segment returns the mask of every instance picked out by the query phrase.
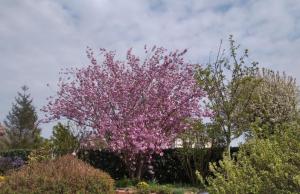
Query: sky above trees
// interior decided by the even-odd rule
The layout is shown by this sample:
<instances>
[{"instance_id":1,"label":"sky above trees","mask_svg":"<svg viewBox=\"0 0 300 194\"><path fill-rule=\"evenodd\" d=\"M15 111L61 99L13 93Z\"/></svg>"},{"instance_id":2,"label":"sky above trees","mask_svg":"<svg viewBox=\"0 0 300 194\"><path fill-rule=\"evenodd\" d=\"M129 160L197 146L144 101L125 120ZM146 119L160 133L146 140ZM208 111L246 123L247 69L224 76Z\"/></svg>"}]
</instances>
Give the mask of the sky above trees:
<instances>
[{"instance_id":1,"label":"sky above trees","mask_svg":"<svg viewBox=\"0 0 300 194\"><path fill-rule=\"evenodd\" d=\"M181 1L155 0L151 1L141 0L97 0L85 1L81 0L67 1L56 0L50 1L30 1L2 0L0 4L0 119L1 123L9 111L19 88L25 84L29 87L37 110L47 103L46 97L55 93L60 69L67 67L81 67L88 63L85 52L87 46L96 49L101 47L114 50L120 55L125 55L128 48L133 47L133 52L139 55L143 53L144 44L163 46L169 49L188 49L187 60L193 63L206 63L217 51L220 39L227 39L231 33L243 48L248 48L250 52L250 60L259 61L262 66L286 72L292 76L300 78L300 62L298 54L300 47L300 2L293 0L265 0L261 1L243 0L238 1L192 0ZM51 134L51 126L57 123L43 126L43 135L47 137ZM48 82L52 87L45 86Z\"/></svg>"}]
</instances>

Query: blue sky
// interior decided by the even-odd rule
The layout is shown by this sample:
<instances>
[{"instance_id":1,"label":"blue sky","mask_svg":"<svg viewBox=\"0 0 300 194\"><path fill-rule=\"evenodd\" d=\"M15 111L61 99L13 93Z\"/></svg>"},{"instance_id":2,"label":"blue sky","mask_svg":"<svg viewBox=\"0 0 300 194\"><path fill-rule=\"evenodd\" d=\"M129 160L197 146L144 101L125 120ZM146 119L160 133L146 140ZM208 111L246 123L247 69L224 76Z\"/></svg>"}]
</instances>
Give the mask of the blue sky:
<instances>
[{"instance_id":1,"label":"blue sky","mask_svg":"<svg viewBox=\"0 0 300 194\"><path fill-rule=\"evenodd\" d=\"M22 85L28 85L36 106L38 110L47 102L46 97L55 93L59 70L65 67L82 67L88 62L85 56L85 50L87 46L95 49L104 48L115 50L123 57L126 49L133 47L136 54L142 54L142 49L145 44L163 46L169 49L188 49L187 60L191 62L205 64L216 51L221 39L227 39L231 33L242 47L250 49L250 59L260 62L262 66L286 72L300 80L300 1L294 0L242 0L238 1L230 0L225 1L213 0L94 0L83 1L75 0L71 1L63 0L0 0L0 121L2 122L10 109L15 95ZM44 129L42 134L48 138L51 133L51 128L55 123L40 126ZM52 87L45 86L48 82Z\"/></svg>"}]
</instances>

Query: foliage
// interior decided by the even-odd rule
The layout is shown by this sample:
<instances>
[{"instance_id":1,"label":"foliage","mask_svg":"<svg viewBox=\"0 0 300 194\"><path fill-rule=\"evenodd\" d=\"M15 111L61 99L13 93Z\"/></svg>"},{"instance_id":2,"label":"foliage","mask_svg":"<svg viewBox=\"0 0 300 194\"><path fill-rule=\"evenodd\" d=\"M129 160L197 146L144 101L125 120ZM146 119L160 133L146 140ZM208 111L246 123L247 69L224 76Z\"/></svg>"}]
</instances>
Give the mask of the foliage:
<instances>
[{"instance_id":1,"label":"foliage","mask_svg":"<svg viewBox=\"0 0 300 194\"><path fill-rule=\"evenodd\" d=\"M277 194L288 194L299 193L300 189L300 125L298 124L286 124L281 128L277 129L273 135L266 139L254 138L244 145L243 145L238 154L236 160L233 160L226 156L219 164L219 166L215 163L211 165L211 169L215 177L208 178L208 192L214 194L240 193L263 194L267 194L272 193Z\"/></svg>"},{"instance_id":2,"label":"foliage","mask_svg":"<svg viewBox=\"0 0 300 194\"><path fill-rule=\"evenodd\" d=\"M47 141L45 141L41 147L37 149L32 150L29 155L28 158L28 162L29 164L37 162L46 161L47 161L53 158L53 154L51 142Z\"/></svg>"},{"instance_id":3,"label":"foliage","mask_svg":"<svg viewBox=\"0 0 300 194\"><path fill-rule=\"evenodd\" d=\"M257 135L260 135L260 137L266 137L274 132L275 126L285 123L293 121L297 118L298 114L298 93L299 95L298 87L294 78L288 76L284 73L275 72L271 70L265 69L261 69L258 73L255 78L261 81L255 89L254 94L249 107L249 116L248 120L254 122L261 127L259 128L268 130L255 131Z\"/></svg>"},{"instance_id":4,"label":"foliage","mask_svg":"<svg viewBox=\"0 0 300 194\"><path fill-rule=\"evenodd\" d=\"M147 184L146 182L142 182L142 186L137 185L137 193L142 194L148 194L152 193L163 194L178 194L191 193L195 193L199 192L199 189L191 187L189 187L181 185L174 185L170 184L162 185L155 183L151 183Z\"/></svg>"},{"instance_id":5,"label":"foliage","mask_svg":"<svg viewBox=\"0 0 300 194\"><path fill-rule=\"evenodd\" d=\"M208 100L207 104L214 113L210 125L207 126L207 131L208 137L212 137L212 147L215 143L219 144L220 140L224 139L229 151L231 141L243 134L248 136L252 136L251 126L253 122L259 123L262 129L267 129L270 131L261 131L261 137L265 137L272 133L276 125L295 120L298 114L298 88L295 79L289 76L263 68L259 68L256 62L248 63L248 49L241 53L232 36L229 37L230 48L230 53L228 57L225 51L221 51L221 44L215 63L209 63L206 68L199 69L197 77L199 83L208 94Z\"/></svg>"},{"instance_id":6,"label":"foliage","mask_svg":"<svg viewBox=\"0 0 300 194\"><path fill-rule=\"evenodd\" d=\"M184 61L183 56L186 51L181 52L177 51L168 53L164 48L154 48L151 50L145 49L147 56L142 60L132 53L131 49L127 52L126 61L120 61L115 59L115 53L106 51L102 48L101 55L103 58L103 62L98 62L94 56L92 50L87 50L88 58L92 61L90 66L79 69L70 69L65 72L59 83L59 90L56 97L51 97L47 106L43 109L47 114L49 120L58 119L62 117L69 119L78 123L79 125L95 129L99 139L105 141L108 148L121 154L123 159L129 170L131 177L141 177L144 166L151 161L151 155L154 153L160 153L165 149L171 146L175 137L189 126L188 118L201 118L205 112L202 108L200 103L205 94L200 87L196 87L196 81L194 78L195 66Z\"/></svg>"},{"instance_id":7,"label":"foliage","mask_svg":"<svg viewBox=\"0 0 300 194\"><path fill-rule=\"evenodd\" d=\"M176 149L172 149L164 150L163 156L158 155L154 155L151 163L152 169L153 172L146 171L141 178L148 181L155 179L159 184L174 183L180 183L193 184L193 183L186 171L185 168L186 163L190 163L191 168L191 172L195 172L197 170L205 177L210 174L208 170L209 162L216 162L222 159L222 154L225 148L201 149L195 149L188 151L188 149L182 149L178 148ZM117 182L117 186L122 187L131 186L136 185L136 180L132 179L124 178L125 177L129 177L129 172L125 169L124 164L120 157L114 153L106 150L86 150L84 151L79 151L78 156L81 160L82 159L87 162L96 168L102 169L110 174ZM196 161L193 157L190 157L190 161L183 162L181 153L185 151L195 154ZM236 148L232 148L231 152L236 153L238 149Z\"/></svg>"},{"instance_id":8,"label":"foliage","mask_svg":"<svg viewBox=\"0 0 300 194\"><path fill-rule=\"evenodd\" d=\"M139 194L143 194L150 193L150 189L149 191L150 187L149 184L145 183L147 182L141 181L143 182L139 182L136 186L137 190Z\"/></svg>"},{"instance_id":9,"label":"foliage","mask_svg":"<svg viewBox=\"0 0 300 194\"><path fill-rule=\"evenodd\" d=\"M194 123L193 127L185 132L178 137L182 140L182 148L176 150L179 161L184 170L190 183L194 185L200 184L195 174L195 170L201 171L202 176L206 177L209 173L208 165L210 161L215 161L213 157L215 152L220 154L223 149L215 149L215 147L219 147L224 146L220 140L214 142L220 134L215 134L212 127L208 124L205 124L201 121L199 121Z\"/></svg>"},{"instance_id":10,"label":"foliage","mask_svg":"<svg viewBox=\"0 0 300 194\"><path fill-rule=\"evenodd\" d=\"M40 144L42 140L40 133L41 130L38 127L38 118L36 113L35 108L32 104L32 99L28 93L27 94L28 88L27 86L22 86L22 92L18 92L18 96L15 99L16 102L13 105L11 110L8 115L6 120L4 122L6 129L6 133L10 143L9 147L12 149L24 148L26 149L37 148Z\"/></svg>"},{"instance_id":11,"label":"foliage","mask_svg":"<svg viewBox=\"0 0 300 194\"><path fill-rule=\"evenodd\" d=\"M119 180L116 180L116 187L118 188L122 188L131 187L136 185L138 181L133 179L130 179L126 177L123 178Z\"/></svg>"},{"instance_id":12,"label":"foliage","mask_svg":"<svg viewBox=\"0 0 300 194\"><path fill-rule=\"evenodd\" d=\"M23 159L19 157L0 157L0 174L5 174L9 171L12 170L17 169L24 165L25 163Z\"/></svg>"},{"instance_id":13,"label":"foliage","mask_svg":"<svg viewBox=\"0 0 300 194\"><path fill-rule=\"evenodd\" d=\"M52 194L61 193L67 194L80 193L88 193L95 194L104 193L102 194L110 193L114 193L114 182L109 175L92 167L70 155L67 155L54 160L43 162L38 162L33 165L25 166L19 170L12 173L0 188L0 193L10 194L13 193L23 194L32 193L40 194L45 193L54 193Z\"/></svg>"},{"instance_id":14,"label":"foliage","mask_svg":"<svg viewBox=\"0 0 300 194\"><path fill-rule=\"evenodd\" d=\"M53 127L53 132L51 139L51 141L53 148L54 153L58 155L63 155L68 153L72 153L74 150L78 148L79 144L78 140L76 138L72 132L69 124L65 126L63 124L59 123L57 125Z\"/></svg>"},{"instance_id":15,"label":"foliage","mask_svg":"<svg viewBox=\"0 0 300 194\"><path fill-rule=\"evenodd\" d=\"M127 171L124 163L119 156L115 153L105 150L80 150L77 154L79 158L85 161L91 165L96 168L101 169L110 174L114 179L119 180L124 178L125 177L129 177L129 175L128 171Z\"/></svg>"},{"instance_id":16,"label":"foliage","mask_svg":"<svg viewBox=\"0 0 300 194\"><path fill-rule=\"evenodd\" d=\"M253 93L259 81L254 78L258 70L256 61L246 65L248 54L248 50L246 50L241 54L239 54L238 46L235 43L231 35L229 39L230 47L230 53L228 57L225 53L225 49L222 53L220 44L220 47L216 61L213 64L209 63L206 68L199 69L197 76L199 84L208 93L208 106L210 107L214 114L212 118L212 125L216 131L220 131L225 140L228 151L229 151L231 141L245 132L248 128L250 124L245 118L248 113L247 111L250 104L249 103L252 98Z\"/></svg>"},{"instance_id":17,"label":"foliage","mask_svg":"<svg viewBox=\"0 0 300 194\"><path fill-rule=\"evenodd\" d=\"M173 192L172 193L172 188L168 185L157 185L153 186L149 189L151 194L151 192L154 192L160 194L172 194Z\"/></svg>"},{"instance_id":18,"label":"foliage","mask_svg":"<svg viewBox=\"0 0 300 194\"><path fill-rule=\"evenodd\" d=\"M208 157L209 155L209 150L207 150L207 152L200 151L199 149L190 149L184 148L182 149L178 149L178 156L180 163L183 167L183 169L189 180L190 183L194 185L198 184L199 182L195 174L195 170L201 171L202 175L205 176L208 174L208 166L210 157Z\"/></svg>"}]
</instances>

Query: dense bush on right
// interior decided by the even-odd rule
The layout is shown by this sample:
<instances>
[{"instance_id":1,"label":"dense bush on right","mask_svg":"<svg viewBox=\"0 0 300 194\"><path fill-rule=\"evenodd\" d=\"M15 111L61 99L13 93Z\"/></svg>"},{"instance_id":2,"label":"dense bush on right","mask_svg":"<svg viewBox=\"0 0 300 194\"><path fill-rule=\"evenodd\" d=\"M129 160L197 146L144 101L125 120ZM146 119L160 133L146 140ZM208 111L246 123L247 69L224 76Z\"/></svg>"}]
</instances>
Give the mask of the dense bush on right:
<instances>
[{"instance_id":1,"label":"dense bush on right","mask_svg":"<svg viewBox=\"0 0 300 194\"><path fill-rule=\"evenodd\" d=\"M242 146L236 158L232 159L227 156L218 165L215 163L210 166L214 176L207 179L209 185L208 190L210 194L230 194L234 193L253 194L295 194L300 192L300 125L294 123L292 124L286 124L276 129L274 134L265 139L257 138L252 139Z\"/></svg>"}]
</instances>

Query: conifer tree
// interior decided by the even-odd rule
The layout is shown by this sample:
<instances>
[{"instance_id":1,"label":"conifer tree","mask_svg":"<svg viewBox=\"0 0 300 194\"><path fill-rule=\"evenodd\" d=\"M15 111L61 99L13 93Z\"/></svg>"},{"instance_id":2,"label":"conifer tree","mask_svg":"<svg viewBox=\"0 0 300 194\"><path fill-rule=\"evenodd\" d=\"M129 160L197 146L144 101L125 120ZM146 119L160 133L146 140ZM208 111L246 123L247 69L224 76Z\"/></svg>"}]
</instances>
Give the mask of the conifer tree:
<instances>
[{"instance_id":1,"label":"conifer tree","mask_svg":"<svg viewBox=\"0 0 300 194\"><path fill-rule=\"evenodd\" d=\"M33 100L28 92L29 87L25 86L21 86L22 91L18 93L17 97L15 99L15 103L13 103L12 108L4 122L6 128L6 132L8 137L10 141L10 148L16 149L19 148L35 148L39 146L42 140L40 134L41 130L38 127L38 117L35 108L32 104Z\"/></svg>"}]
</instances>

